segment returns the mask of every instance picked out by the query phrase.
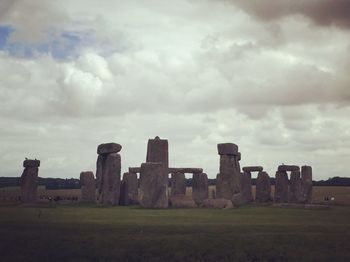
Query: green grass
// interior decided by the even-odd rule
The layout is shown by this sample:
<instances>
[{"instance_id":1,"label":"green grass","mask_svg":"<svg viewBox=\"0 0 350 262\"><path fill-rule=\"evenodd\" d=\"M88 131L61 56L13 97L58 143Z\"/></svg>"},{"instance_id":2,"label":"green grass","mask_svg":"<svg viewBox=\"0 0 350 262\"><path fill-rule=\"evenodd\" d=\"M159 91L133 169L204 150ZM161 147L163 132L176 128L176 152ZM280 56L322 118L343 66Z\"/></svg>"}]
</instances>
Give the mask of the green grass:
<instances>
[{"instance_id":1,"label":"green grass","mask_svg":"<svg viewBox=\"0 0 350 262\"><path fill-rule=\"evenodd\" d=\"M249 206L228 210L202 209L177 209L155 210L132 207L102 207L91 205L50 205L37 207L7 206L1 205L0 210L0 261L349 261L350 253L350 207L333 207L328 210L283 209L266 206Z\"/></svg>"}]
</instances>

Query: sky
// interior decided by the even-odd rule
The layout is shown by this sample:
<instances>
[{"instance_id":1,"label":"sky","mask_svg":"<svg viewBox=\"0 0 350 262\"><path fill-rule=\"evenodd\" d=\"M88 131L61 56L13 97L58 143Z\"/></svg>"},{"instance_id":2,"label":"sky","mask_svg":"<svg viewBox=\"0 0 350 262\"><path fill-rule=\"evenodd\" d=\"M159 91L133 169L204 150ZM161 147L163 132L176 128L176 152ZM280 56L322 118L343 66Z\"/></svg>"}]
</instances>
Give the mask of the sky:
<instances>
[{"instance_id":1,"label":"sky","mask_svg":"<svg viewBox=\"0 0 350 262\"><path fill-rule=\"evenodd\" d=\"M79 178L80 171L96 169L97 147L100 143L115 142L121 144L122 172L126 172L129 166L139 166L146 158L147 139L159 136L169 140L169 159L171 167L202 167L211 179L219 172L219 158L216 147L217 143L236 143L242 155L241 166L261 165L273 178L279 164L312 165L314 179L318 180L336 176L350 177L348 166L350 152L350 1L344 0L194 0L169 2L160 0L119 1L113 0L71 0L52 1L0 0L0 176L20 176L23 170L22 163L25 157L41 159L39 177Z\"/></svg>"}]
</instances>

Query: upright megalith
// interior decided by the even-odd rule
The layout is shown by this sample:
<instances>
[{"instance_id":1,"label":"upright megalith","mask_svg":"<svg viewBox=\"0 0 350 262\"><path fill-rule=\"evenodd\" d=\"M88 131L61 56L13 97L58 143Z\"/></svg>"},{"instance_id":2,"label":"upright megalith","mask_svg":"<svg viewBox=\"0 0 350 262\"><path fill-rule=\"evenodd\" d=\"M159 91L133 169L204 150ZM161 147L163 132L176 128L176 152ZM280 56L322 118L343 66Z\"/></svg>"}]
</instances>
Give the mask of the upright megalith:
<instances>
[{"instance_id":1,"label":"upright megalith","mask_svg":"<svg viewBox=\"0 0 350 262\"><path fill-rule=\"evenodd\" d=\"M148 208L168 208L168 174L164 170L164 164L159 162L153 163L155 162L149 162L141 164L140 177L140 193L139 198L141 206Z\"/></svg>"},{"instance_id":2,"label":"upright megalith","mask_svg":"<svg viewBox=\"0 0 350 262\"><path fill-rule=\"evenodd\" d=\"M96 168L97 166L96 175L97 184L98 192L98 202L102 204L115 205L119 204L120 191L121 165L121 156L117 153L122 149L121 145L114 143L108 143L99 145L97 151L99 155L97 161Z\"/></svg>"},{"instance_id":3,"label":"upright megalith","mask_svg":"<svg viewBox=\"0 0 350 262\"><path fill-rule=\"evenodd\" d=\"M305 203L311 203L312 199L312 167L310 166L302 166L301 171L301 178L302 196L302 201Z\"/></svg>"},{"instance_id":4,"label":"upright megalith","mask_svg":"<svg viewBox=\"0 0 350 262\"><path fill-rule=\"evenodd\" d=\"M289 202L292 203L301 203L302 201L302 191L301 182L300 171L298 170L294 170L296 171L291 171L290 177L289 196Z\"/></svg>"},{"instance_id":5,"label":"upright megalith","mask_svg":"<svg viewBox=\"0 0 350 262\"><path fill-rule=\"evenodd\" d=\"M85 171L80 173L81 194L81 198L80 201L83 202L95 202L96 200L96 187L94 175L92 171Z\"/></svg>"},{"instance_id":6,"label":"upright megalith","mask_svg":"<svg viewBox=\"0 0 350 262\"><path fill-rule=\"evenodd\" d=\"M33 160L26 159L23 163L24 170L21 176L21 201L24 203L32 203L36 202L37 198L38 173L40 164L40 160Z\"/></svg>"},{"instance_id":7,"label":"upright megalith","mask_svg":"<svg viewBox=\"0 0 350 262\"><path fill-rule=\"evenodd\" d=\"M253 200L252 190L251 181L251 173L249 172L243 171L245 172L241 173L241 179L240 177L241 187L241 202L242 204L246 204L252 202ZM244 168L242 169L244 170Z\"/></svg>"},{"instance_id":8,"label":"upright megalith","mask_svg":"<svg viewBox=\"0 0 350 262\"><path fill-rule=\"evenodd\" d=\"M274 201L277 203L287 203L288 201L288 183L289 185L288 175L286 171L278 171L276 172L275 183L275 188Z\"/></svg>"},{"instance_id":9,"label":"upright megalith","mask_svg":"<svg viewBox=\"0 0 350 262\"><path fill-rule=\"evenodd\" d=\"M208 199L209 195L208 186L208 179L207 174L203 173L195 173L193 174L192 183L192 195L193 199L197 205L198 205L202 204L205 199Z\"/></svg>"},{"instance_id":10,"label":"upright megalith","mask_svg":"<svg viewBox=\"0 0 350 262\"><path fill-rule=\"evenodd\" d=\"M240 154L238 151L238 146L232 143L217 144L218 153L220 156L220 171L217 176L216 185L216 194L217 198L222 198L231 200L234 194L240 193L240 163L239 165Z\"/></svg>"},{"instance_id":11,"label":"upright megalith","mask_svg":"<svg viewBox=\"0 0 350 262\"><path fill-rule=\"evenodd\" d=\"M164 172L168 172L169 164L168 144L168 140L164 139L160 139L157 135L154 139L149 139L148 142L147 149L146 162L154 162L152 163L159 162L163 164L163 166Z\"/></svg>"},{"instance_id":12,"label":"upright megalith","mask_svg":"<svg viewBox=\"0 0 350 262\"><path fill-rule=\"evenodd\" d=\"M172 196L177 195L185 195L186 193L186 182L185 175L184 173L176 172L171 174L171 180L170 178L171 186L171 194Z\"/></svg>"},{"instance_id":13,"label":"upright megalith","mask_svg":"<svg viewBox=\"0 0 350 262\"><path fill-rule=\"evenodd\" d=\"M129 205L138 204L138 184L137 173L127 172L123 174L123 178L121 183L120 192L120 205Z\"/></svg>"},{"instance_id":14,"label":"upright megalith","mask_svg":"<svg viewBox=\"0 0 350 262\"><path fill-rule=\"evenodd\" d=\"M271 184L269 175L266 172L262 171L258 173L258 176L256 180L256 202L262 203L266 203L271 201L272 200L271 193Z\"/></svg>"}]
</instances>

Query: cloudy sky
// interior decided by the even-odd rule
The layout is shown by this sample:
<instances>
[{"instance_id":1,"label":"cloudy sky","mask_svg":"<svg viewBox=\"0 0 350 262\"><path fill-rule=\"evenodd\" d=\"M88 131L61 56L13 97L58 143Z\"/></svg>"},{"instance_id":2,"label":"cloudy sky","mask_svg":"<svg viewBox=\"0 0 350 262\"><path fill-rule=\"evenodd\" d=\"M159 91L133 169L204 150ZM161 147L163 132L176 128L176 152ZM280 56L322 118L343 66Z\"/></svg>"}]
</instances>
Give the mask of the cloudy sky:
<instances>
[{"instance_id":1,"label":"cloudy sky","mask_svg":"<svg viewBox=\"0 0 350 262\"><path fill-rule=\"evenodd\" d=\"M326 179L333 176L349 176L350 142L350 0L180 0L173 2L158 0L132 1L98 0L52 1L0 0L0 176L19 176L23 170L22 162L25 157L41 159L40 177L78 177L81 170L95 170L97 144L114 141L122 145L122 172L145 161L147 139L157 136L169 139L170 161L172 167L203 167L209 177L214 178L219 169L219 159L216 148L216 143L231 142L238 144L242 155L241 165L262 165L273 177L279 164L313 165L314 179Z\"/></svg>"}]
</instances>

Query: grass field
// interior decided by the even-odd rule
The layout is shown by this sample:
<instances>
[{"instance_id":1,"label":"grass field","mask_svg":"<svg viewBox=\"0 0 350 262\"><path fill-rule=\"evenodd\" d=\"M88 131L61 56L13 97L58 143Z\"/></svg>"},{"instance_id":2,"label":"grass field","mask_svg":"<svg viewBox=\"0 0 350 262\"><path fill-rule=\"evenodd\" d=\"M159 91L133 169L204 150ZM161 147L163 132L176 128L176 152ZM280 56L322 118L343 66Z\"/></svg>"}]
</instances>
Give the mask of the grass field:
<instances>
[{"instance_id":1,"label":"grass field","mask_svg":"<svg viewBox=\"0 0 350 262\"><path fill-rule=\"evenodd\" d=\"M350 207L333 207L327 210L286 209L267 206L249 206L226 210L206 209L177 209L155 210L136 207L104 207L77 204L65 205L52 205L29 207L10 205L0 205L0 261L350 261Z\"/></svg>"}]
</instances>

